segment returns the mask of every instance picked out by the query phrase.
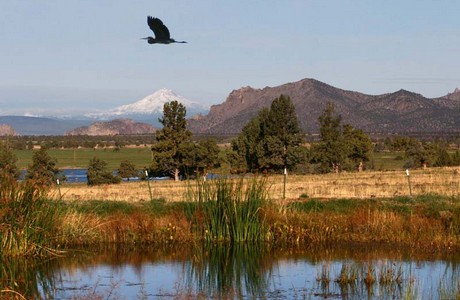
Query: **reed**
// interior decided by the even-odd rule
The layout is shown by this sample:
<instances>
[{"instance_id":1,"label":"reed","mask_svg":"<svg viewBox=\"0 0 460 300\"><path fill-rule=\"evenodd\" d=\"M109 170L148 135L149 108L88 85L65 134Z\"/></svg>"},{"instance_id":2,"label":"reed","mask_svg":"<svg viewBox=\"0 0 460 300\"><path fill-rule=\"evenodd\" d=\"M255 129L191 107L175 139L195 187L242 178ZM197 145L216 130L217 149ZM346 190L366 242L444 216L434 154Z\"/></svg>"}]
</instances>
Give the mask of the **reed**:
<instances>
[{"instance_id":1,"label":"reed","mask_svg":"<svg viewBox=\"0 0 460 300\"><path fill-rule=\"evenodd\" d=\"M328 296L331 290L330 282L337 284L342 295L347 295L354 299L367 298L364 296L379 295L385 295L385 298L410 299L418 299L414 285L415 281L409 266L403 267L402 263L393 262L389 261L375 264L371 261L365 262L352 262L354 263L345 262L341 264L340 271L336 276L334 281L332 281L331 262L325 261L322 266L321 270L317 273L317 282L320 282L321 295ZM450 287L447 289L443 288L441 283L438 293L453 295L457 289ZM456 299L454 298L445 298L441 297L440 299Z\"/></svg>"},{"instance_id":2,"label":"reed","mask_svg":"<svg viewBox=\"0 0 460 300\"><path fill-rule=\"evenodd\" d=\"M264 219L264 207L267 202L267 192L266 183L263 179L255 178L247 180L243 178L235 180L222 178L211 182L196 180L195 186L189 185L187 193L189 201L196 204L188 214L191 221L197 233L206 241L229 241L233 242L256 241L261 241L266 239L268 227Z\"/></svg>"},{"instance_id":3,"label":"reed","mask_svg":"<svg viewBox=\"0 0 460 300\"><path fill-rule=\"evenodd\" d=\"M50 299L47 296L52 294L56 287L56 279L51 269L46 267L52 264L49 260L37 259L29 257L0 257L0 299Z\"/></svg>"},{"instance_id":4,"label":"reed","mask_svg":"<svg viewBox=\"0 0 460 300\"><path fill-rule=\"evenodd\" d=\"M0 244L0 257L19 256L44 256L54 252L56 245L56 228L60 214L59 205L46 199L47 191L46 187L38 186L35 182L31 181L18 182L15 178L11 177L7 172L1 172L0 177Z\"/></svg>"}]
</instances>

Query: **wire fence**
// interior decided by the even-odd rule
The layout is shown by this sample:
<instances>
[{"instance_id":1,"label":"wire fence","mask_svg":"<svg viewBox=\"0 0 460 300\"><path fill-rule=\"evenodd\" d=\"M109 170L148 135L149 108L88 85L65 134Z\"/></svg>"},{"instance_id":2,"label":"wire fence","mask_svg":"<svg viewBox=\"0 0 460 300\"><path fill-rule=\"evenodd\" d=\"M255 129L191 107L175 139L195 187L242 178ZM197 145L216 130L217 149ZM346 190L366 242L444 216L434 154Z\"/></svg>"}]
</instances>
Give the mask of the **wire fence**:
<instances>
[{"instance_id":1,"label":"wire fence","mask_svg":"<svg viewBox=\"0 0 460 300\"><path fill-rule=\"evenodd\" d=\"M460 168L436 168L410 171L409 177L404 170L398 171L347 173L312 175L287 175L286 186L282 175L270 175L266 177L270 198L276 200L285 199L289 200L315 198L378 198L400 196L412 196L428 194L435 194L460 198ZM194 181L185 181L175 182L171 180L155 181L126 182L119 184L115 184L90 187L84 184L65 184L61 186L62 200L104 200L127 201L147 201L153 199L163 199L167 201L186 201L187 190L194 185Z\"/></svg>"}]
</instances>

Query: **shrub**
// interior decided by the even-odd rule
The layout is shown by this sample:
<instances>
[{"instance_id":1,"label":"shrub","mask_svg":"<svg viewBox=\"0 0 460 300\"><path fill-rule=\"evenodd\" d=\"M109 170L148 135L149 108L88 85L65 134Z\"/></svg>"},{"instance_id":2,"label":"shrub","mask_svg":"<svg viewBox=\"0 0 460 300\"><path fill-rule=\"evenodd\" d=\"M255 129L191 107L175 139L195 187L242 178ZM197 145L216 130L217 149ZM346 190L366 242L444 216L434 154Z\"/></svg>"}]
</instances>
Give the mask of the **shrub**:
<instances>
[{"instance_id":1,"label":"shrub","mask_svg":"<svg viewBox=\"0 0 460 300\"><path fill-rule=\"evenodd\" d=\"M49 186L55 182L58 177L60 172L56 165L57 165L57 160L49 156L49 155L44 148L34 153L32 159L32 165L29 165L27 170L26 179L34 182L35 184L45 186ZM61 180L65 180L65 178L61 176Z\"/></svg>"},{"instance_id":2,"label":"shrub","mask_svg":"<svg viewBox=\"0 0 460 300\"><path fill-rule=\"evenodd\" d=\"M103 161L96 157L90 160L87 173L87 179L88 185L96 185L107 184L118 183L122 180L118 177L114 176L111 172L107 170L107 162Z\"/></svg>"}]
</instances>

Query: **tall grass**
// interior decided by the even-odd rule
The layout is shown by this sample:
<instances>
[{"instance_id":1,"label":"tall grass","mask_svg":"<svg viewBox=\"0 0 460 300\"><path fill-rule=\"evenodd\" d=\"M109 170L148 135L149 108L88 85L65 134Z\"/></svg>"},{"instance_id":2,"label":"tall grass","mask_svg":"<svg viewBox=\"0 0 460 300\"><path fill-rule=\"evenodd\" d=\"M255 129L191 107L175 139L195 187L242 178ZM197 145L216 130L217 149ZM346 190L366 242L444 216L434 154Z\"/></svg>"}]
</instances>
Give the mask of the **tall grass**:
<instances>
[{"instance_id":1,"label":"tall grass","mask_svg":"<svg viewBox=\"0 0 460 300\"><path fill-rule=\"evenodd\" d=\"M2 169L0 176L0 257L21 256L43 256L52 252L55 245L57 219L59 215L59 210L57 205L45 198L47 191L45 187L37 186L34 182L30 181L19 182Z\"/></svg>"},{"instance_id":2,"label":"tall grass","mask_svg":"<svg viewBox=\"0 0 460 300\"><path fill-rule=\"evenodd\" d=\"M51 260L45 261L28 257L27 258L7 257L0 257L0 299L49 299L56 286L56 279L50 266L52 264Z\"/></svg>"},{"instance_id":3,"label":"tall grass","mask_svg":"<svg viewBox=\"0 0 460 300\"><path fill-rule=\"evenodd\" d=\"M189 201L193 201L196 205L190 206L187 214L193 225L193 227L203 240L215 242L225 241L231 242L261 241L266 239L268 228L264 216L264 212L268 199L268 188L265 180L257 178L247 179L242 178L238 179L232 179L220 178L210 182L197 180L193 187L190 183L187 190L187 197Z\"/></svg>"}]
</instances>

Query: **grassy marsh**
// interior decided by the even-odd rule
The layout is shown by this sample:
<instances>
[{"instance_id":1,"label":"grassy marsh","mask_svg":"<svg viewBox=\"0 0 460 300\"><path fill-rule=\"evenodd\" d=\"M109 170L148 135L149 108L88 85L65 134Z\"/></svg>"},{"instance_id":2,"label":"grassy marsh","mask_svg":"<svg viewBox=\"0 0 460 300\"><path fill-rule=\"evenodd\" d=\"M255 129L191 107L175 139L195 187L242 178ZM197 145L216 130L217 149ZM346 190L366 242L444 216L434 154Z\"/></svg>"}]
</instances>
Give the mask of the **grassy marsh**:
<instances>
[{"instance_id":1,"label":"grassy marsh","mask_svg":"<svg viewBox=\"0 0 460 300\"><path fill-rule=\"evenodd\" d=\"M152 244L193 243L203 241L260 241L273 244L300 245L335 243L380 244L432 250L446 250L453 251L460 246L460 198L458 192L458 174L455 169L433 169L413 173L414 191L412 196L390 192L365 197L360 193L345 197L349 193L340 193L340 197L325 193L311 194L308 189L315 186L336 191L337 182L342 181L341 188L357 191L362 182L373 182L377 187L383 184L391 189L395 184L389 182L400 179L393 173L330 174L319 176L289 176L287 199L281 199L279 176L257 177L242 179L219 179L206 182L194 181L177 182L165 181L152 183L154 199L149 201L147 182L142 182L92 187L68 184L61 187L63 200L56 200L56 191L50 191L27 182L18 182L2 179L0 211L2 244L2 255L35 255L44 251L60 250L77 245L88 245L102 243ZM425 186L423 192L416 189L418 185ZM436 188L438 193L428 193Z\"/></svg>"}]
</instances>

